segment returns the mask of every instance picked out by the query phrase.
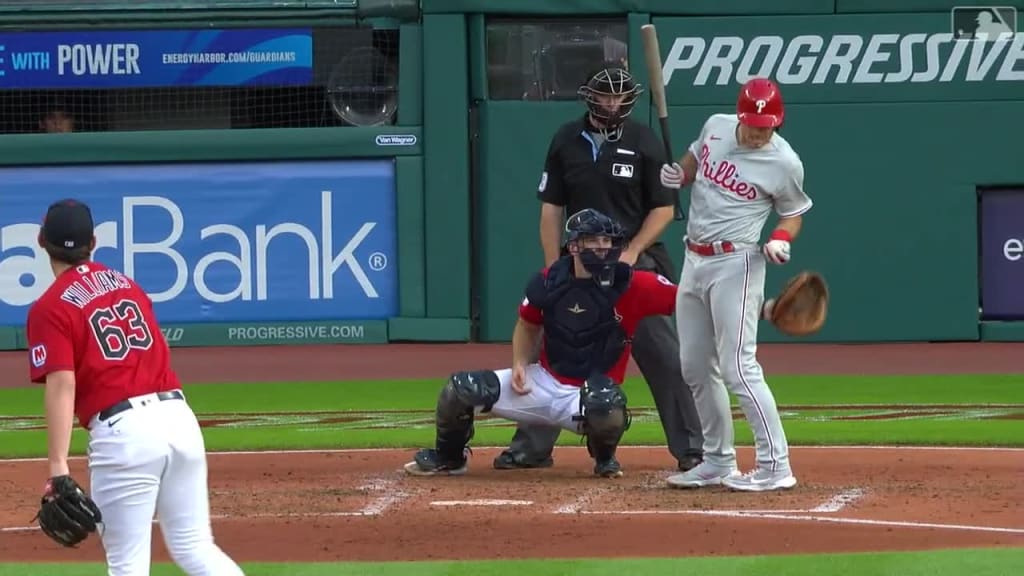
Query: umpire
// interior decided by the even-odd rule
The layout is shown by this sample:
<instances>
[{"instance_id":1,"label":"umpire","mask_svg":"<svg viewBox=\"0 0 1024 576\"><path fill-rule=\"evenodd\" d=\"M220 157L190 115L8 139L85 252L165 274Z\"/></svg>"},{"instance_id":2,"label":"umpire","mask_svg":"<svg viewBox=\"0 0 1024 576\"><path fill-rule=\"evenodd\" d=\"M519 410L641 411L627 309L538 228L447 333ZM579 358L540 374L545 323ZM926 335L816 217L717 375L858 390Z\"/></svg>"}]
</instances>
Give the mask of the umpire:
<instances>
[{"instance_id":1,"label":"umpire","mask_svg":"<svg viewBox=\"0 0 1024 576\"><path fill-rule=\"evenodd\" d=\"M561 126L551 141L537 195L541 202L540 235L546 265L550 265L560 257L564 216L590 207L613 217L626 228L630 241L621 258L638 269L655 271L669 278L677 278L666 248L658 239L674 216L675 192L661 185L659 172L666 159L659 138L651 128L628 118L642 90L627 71L615 63L606 63L578 90L588 109L586 114ZM677 459L679 470L688 470L701 462L703 441L699 419L689 386L682 379L677 336L672 317L654 316L641 320L634 337L632 354L652 392L671 454ZM550 467L553 463L552 452L561 429L520 423L509 448L494 459L495 469Z\"/></svg>"}]
</instances>

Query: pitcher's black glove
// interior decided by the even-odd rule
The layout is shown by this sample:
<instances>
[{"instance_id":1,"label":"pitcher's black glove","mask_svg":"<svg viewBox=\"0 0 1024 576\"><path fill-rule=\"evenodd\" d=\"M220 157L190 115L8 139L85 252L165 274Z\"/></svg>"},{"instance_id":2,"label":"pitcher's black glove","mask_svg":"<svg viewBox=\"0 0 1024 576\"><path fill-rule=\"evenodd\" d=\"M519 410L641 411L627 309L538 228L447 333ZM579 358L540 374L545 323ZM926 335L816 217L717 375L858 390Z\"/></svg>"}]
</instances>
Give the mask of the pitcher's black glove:
<instances>
[{"instance_id":1,"label":"pitcher's black glove","mask_svg":"<svg viewBox=\"0 0 1024 576\"><path fill-rule=\"evenodd\" d=\"M97 530L97 524L103 520L99 509L93 501L69 475L51 477L47 482L40 509L36 516L40 527L44 533L56 542L66 547L74 547L87 538L89 534Z\"/></svg>"}]
</instances>

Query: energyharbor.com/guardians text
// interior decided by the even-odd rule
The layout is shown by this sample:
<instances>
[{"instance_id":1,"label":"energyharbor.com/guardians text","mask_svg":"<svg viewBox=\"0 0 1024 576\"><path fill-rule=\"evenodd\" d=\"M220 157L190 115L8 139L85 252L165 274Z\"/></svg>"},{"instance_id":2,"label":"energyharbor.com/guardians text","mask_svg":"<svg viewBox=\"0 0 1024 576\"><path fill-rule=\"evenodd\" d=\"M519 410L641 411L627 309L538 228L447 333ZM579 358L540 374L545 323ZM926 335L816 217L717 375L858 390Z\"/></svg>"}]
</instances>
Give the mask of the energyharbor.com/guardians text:
<instances>
[{"instance_id":1,"label":"energyharbor.com/guardians text","mask_svg":"<svg viewBox=\"0 0 1024 576\"><path fill-rule=\"evenodd\" d=\"M240 52L166 53L162 55L162 64L199 64L222 63L271 63L294 62L298 59L295 51L278 52L256 51Z\"/></svg>"}]
</instances>

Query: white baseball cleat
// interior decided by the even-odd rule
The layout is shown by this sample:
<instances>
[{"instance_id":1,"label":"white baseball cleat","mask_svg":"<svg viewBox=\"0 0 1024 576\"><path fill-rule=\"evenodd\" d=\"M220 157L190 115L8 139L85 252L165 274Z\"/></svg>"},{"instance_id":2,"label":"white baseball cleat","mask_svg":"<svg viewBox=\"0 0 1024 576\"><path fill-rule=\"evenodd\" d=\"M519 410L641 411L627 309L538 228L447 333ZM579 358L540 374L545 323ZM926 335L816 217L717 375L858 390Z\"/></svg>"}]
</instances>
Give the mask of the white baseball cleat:
<instances>
[{"instance_id":1,"label":"white baseball cleat","mask_svg":"<svg viewBox=\"0 0 1024 576\"><path fill-rule=\"evenodd\" d=\"M669 486L676 488L696 488L721 485L725 479L738 476L739 472L736 468L718 466L705 461L688 471L670 476L666 480Z\"/></svg>"},{"instance_id":2,"label":"white baseball cleat","mask_svg":"<svg viewBox=\"0 0 1024 576\"><path fill-rule=\"evenodd\" d=\"M768 491L793 488L797 484L797 480L790 470L786 470L774 472L760 468L756 468L740 476L731 477L723 480L721 484L733 490L755 492Z\"/></svg>"}]
</instances>

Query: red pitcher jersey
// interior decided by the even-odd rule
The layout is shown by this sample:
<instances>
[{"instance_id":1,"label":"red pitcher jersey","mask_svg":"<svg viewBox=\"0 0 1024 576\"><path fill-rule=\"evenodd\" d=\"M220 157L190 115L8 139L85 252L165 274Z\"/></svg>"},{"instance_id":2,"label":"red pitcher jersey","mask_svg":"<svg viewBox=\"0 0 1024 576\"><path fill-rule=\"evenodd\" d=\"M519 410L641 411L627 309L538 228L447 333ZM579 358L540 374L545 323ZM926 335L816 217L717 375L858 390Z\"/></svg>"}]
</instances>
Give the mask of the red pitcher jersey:
<instances>
[{"instance_id":1,"label":"red pitcher jersey","mask_svg":"<svg viewBox=\"0 0 1024 576\"><path fill-rule=\"evenodd\" d=\"M156 321L150 298L135 282L122 273L95 262L87 262L64 271L29 309L26 332L29 349L31 382L44 383L48 373L65 370L73 371L76 379L75 412L81 426L87 428L93 415L127 398L157 392L178 389L180 384L170 365L169 349Z\"/></svg>"}]
</instances>

